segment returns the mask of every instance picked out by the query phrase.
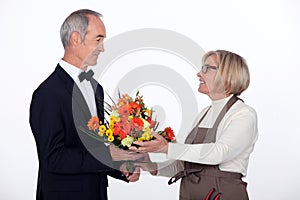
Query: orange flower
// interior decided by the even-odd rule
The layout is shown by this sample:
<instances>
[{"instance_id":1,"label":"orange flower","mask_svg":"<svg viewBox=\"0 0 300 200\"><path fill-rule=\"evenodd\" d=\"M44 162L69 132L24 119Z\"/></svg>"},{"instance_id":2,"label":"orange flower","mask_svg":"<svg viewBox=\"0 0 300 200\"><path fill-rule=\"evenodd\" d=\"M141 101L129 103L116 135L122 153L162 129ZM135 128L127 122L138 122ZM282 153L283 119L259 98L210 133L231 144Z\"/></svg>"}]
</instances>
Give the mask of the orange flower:
<instances>
[{"instance_id":1,"label":"orange flower","mask_svg":"<svg viewBox=\"0 0 300 200\"><path fill-rule=\"evenodd\" d=\"M131 102L129 105L130 109L129 108L130 114L135 114L133 115L138 116L140 114L141 106L141 105L135 102Z\"/></svg>"},{"instance_id":2,"label":"orange flower","mask_svg":"<svg viewBox=\"0 0 300 200\"><path fill-rule=\"evenodd\" d=\"M128 104L126 104L118 108L118 111L121 116L128 116L130 111L130 108Z\"/></svg>"},{"instance_id":3,"label":"orange flower","mask_svg":"<svg viewBox=\"0 0 300 200\"><path fill-rule=\"evenodd\" d=\"M88 122L87 127L88 125L89 130L93 130L94 131L99 128L99 118L96 116L95 116L91 117L91 118Z\"/></svg>"},{"instance_id":4,"label":"orange flower","mask_svg":"<svg viewBox=\"0 0 300 200\"><path fill-rule=\"evenodd\" d=\"M128 94L124 94L123 96L122 94L122 98L120 98L117 104L118 107L120 107L126 104L128 104L128 103L130 99L129 95Z\"/></svg>"},{"instance_id":5,"label":"orange flower","mask_svg":"<svg viewBox=\"0 0 300 200\"><path fill-rule=\"evenodd\" d=\"M138 103L134 102L131 102L130 105L131 108L135 110L142 108L141 107Z\"/></svg>"}]
</instances>

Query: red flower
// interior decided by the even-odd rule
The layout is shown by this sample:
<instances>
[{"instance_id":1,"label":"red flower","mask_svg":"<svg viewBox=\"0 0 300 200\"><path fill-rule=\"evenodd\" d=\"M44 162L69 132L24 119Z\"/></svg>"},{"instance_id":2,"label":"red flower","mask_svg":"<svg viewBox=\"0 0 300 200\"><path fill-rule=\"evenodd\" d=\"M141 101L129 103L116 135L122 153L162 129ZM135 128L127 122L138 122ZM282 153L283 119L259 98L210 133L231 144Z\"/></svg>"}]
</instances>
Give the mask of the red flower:
<instances>
[{"instance_id":1,"label":"red flower","mask_svg":"<svg viewBox=\"0 0 300 200\"><path fill-rule=\"evenodd\" d=\"M150 119L152 118L149 117L146 119L147 123L148 121L150 125L149 128L153 128L155 126L156 122L156 121Z\"/></svg>"},{"instance_id":2,"label":"red flower","mask_svg":"<svg viewBox=\"0 0 300 200\"><path fill-rule=\"evenodd\" d=\"M172 141L173 139L174 141L175 134L174 136L174 132L171 127L167 127L165 128L166 136L167 138Z\"/></svg>"},{"instance_id":3,"label":"red flower","mask_svg":"<svg viewBox=\"0 0 300 200\"><path fill-rule=\"evenodd\" d=\"M119 123L116 123L114 129L114 136L118 136L118 135L122 138L120 139L124 139L126 136L127 135L123 128L123 126L121 127Z\"/></svg>"},{"instance_id":4,"label":"red flower","mask_svg":"<svg viewBox=\"0 0 300 200\"><path fill-rule=\"evenodd\" d=\"M139 118L133 118L130 123L131 123L131 127L133 127L133 128L138 130L142 130L143 126L144 126L144 122Z\"/></svg>"},{"instance_id":5,"label":"red flower","mask_svg":"<svg viewBox=\"0 0 300 200\"><path fill-rule=\"evenodd\" d=\"M124 139L126 136L127 135L126 132L125 132L121 130L119 133L119 137L120 135L121 139Z\"/></svg>"}]
</instances>

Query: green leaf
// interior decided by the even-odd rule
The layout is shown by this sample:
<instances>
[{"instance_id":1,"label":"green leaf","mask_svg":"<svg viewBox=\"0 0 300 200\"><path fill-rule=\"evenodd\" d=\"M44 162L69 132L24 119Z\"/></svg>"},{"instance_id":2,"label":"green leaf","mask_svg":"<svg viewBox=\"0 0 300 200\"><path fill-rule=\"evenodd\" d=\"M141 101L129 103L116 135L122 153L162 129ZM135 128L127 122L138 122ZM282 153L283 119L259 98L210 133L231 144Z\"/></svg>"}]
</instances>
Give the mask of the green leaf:
<instances>
[{"instance_id":1,"label":"green leaf","mask_svg":"<svg viewBox=\"0 0 300 200\"><path fill-rule=\"evenodd\" d=\"M118 106L116 104L110 95L106 92L107 95L114 105L114 106ZM107 104L109 105L108 102Z\"/></svg>"}]
</instances>

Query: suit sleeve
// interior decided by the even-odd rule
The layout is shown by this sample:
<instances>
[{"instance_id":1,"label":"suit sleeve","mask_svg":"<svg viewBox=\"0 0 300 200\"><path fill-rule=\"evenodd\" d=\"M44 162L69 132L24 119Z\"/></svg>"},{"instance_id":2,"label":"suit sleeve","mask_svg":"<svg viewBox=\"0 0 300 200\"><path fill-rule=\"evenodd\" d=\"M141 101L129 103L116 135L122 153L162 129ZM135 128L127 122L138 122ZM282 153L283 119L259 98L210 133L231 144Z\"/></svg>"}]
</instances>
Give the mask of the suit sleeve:
<instances>
[{"instance_id":1,"label":"suit sleeve","mask_svg":"<svg viewBox=\"0 0 300 200\"><path fill-rule=\"evenodd\" d=\"M40 166L50 172L69 174L99 172L108 172L115 171L121 180L123 177L121 172L113 169L107 166L112 166L110 153L108 148L101 142L97 145L96 150L102 158L101 162L92 155L89 152L81 143L79 139L75 139L77 136L75 125L74 128L74 134L66 133L66 123L70 123L70 119L66 119L64 114L65 110L60 103L62 101L54 91L50 91L40 87L33 95L30 107L30 125L36 141ZM72 137L71 143L66 144L66 137Z\"/></svg>"}]
</instances>

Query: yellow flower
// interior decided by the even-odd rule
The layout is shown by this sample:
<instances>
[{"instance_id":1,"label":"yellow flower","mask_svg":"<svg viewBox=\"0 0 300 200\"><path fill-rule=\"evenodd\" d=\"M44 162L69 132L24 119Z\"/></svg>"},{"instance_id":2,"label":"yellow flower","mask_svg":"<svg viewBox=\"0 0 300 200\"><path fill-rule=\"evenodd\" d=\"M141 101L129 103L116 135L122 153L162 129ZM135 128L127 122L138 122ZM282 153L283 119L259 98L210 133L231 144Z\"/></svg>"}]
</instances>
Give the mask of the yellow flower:
<instances>
[{"instance_id":1,"label":"yellow flower","mask_svg":"<svg viewBox=\"0 0 300 200\"><path fill-rule=\"evenodd\" d=\"M114 141L114 136L110 135L108 137L108 141L110 142Z\"/></svg>"},{"instance_id":2,"label":"yellow flower","mask_svg":"<svg viewBox=\"0 0 300 200\"><path fill-rule=\"evenodd\" d=\"M101 125L99 128L99 132L100 131L104 133L106 130L106 126L105 125Z\"/></svg>"},{"instance_id":3,"label":"yellow flower","mask_svg":"<svg viewBox=\"0 0 300 200\"><path fill-rule=\"evenodd\" d=\"M109 130L106 130L106 136L108 137L113 135L113 131L111 129L107 129Z\"/></svg>"},{"instance_id":4,"label":"yellow flower","mask_svg":"<svg viewBox=\"0 0 300 200\"><path fill-rule=\"evenodd\" d=\"M114 116L110 116L110 122L108 123L113 124L116 122L116 117Z\"/></svg>"},{"instance_id":5,"label":"yellow flower","mask_svg":"<svg viewBox=\"0 0 300 200\"><path fill-rule=\"evenodd\" d=\"M131 115L128 116L128 121L131 121L133 118L133 116Z\"/></svg>"},{"instance_id":6,"label":"yellow flower","mask_svg":"<svg viewBox=\"0 0 300 200\"><path fill-rule=\"evenodd\" d=\"M144 134L148 134L151 135L151 129L149 127L145 127L147 128L144 128Z\"/></svg>"},{"instance_id":7,"label":"yellow flower","mask_svg":"<svg viewBox=\"0 0 300 200\"><path fill-rule=\"evenodd\" d=\"M112 113L110 117L109 118L109 123L115 123L120 121L120 118L118 113Z\"/></svg>"},{"instance_id":8,"label":"yellow flower","mask_svg":"<svg viewBox=\"0 0 300 200\"><path fill-rule=\"evenodd\" d=\"M98 134L99 136L103 136L104 134L104 132L101 132L99 129Z\"/></svg>"},{"instance_id":9,"label":"yellow flower","mask_svg":"<svg viewBox=\"0 0 300 200\"><path fill-rule=\"evenodd\" d=\"M152 116L151 115L151 110L147 109L144 111L146 112L148 117Z\"/></svg>"},{"instance_id":10,"label":"yellow flower","mask_svg":"<svg viewBox=\"0 0 300 200\"><path fill-rule=\"evenodd\" d=\"M148 141L152 138L149 136L148 136L144 139L147 141Z\"/></svg>"},{"instance_id":11,"label":"yellow flower","mask_svg":"<svg viewBox=\"0 0 300 200\"><path fill-rule=\"evenodd\" d=\"M105 125L101 125L99 128L98 134L99 136L103 136L106 130L106 129Z\"/></svg>"},{"instance_id":12,"label":"yellow flower","mask_svg":"<svg viewBox=\"0 0 300 200\"><path fill-rule=\"evenodd\" d=\"M126 135L128 136L122 140L121 143L124 147L125 146L130 147L134 140L134 138L130 136Z\"/></svg>"},{"instance_id":13,"label":"yellow flower","mask_svg":"<svg viewBox=\"0 0 300 200\"><path fill-rule=\"evenodd\" d=\"M148 141L152 138L151 131L150 133L146 132L142 134L142 138L147 141Z\"/></svg>"},{"instance_id":14,"label":"yellow flower","mask_svg":"<svg viewBox=\"0 0 300 200\"><path fill-rule=\"evenodd\" d=\"M109 123L111 124L109 124L109 129L113 129L112 130L114 129L114 124Z\"/></svg>"},{"instance_id":15,"label":"yellow flower","mask_svg":"<svg viewBox=\"0 0 300 200\"><path fill-rule=\"evenodd\" d=\"M139 140L137 141L142 142L143 140L143 138L141 137L137 139Z\"/></svg>"}]
</instances>

